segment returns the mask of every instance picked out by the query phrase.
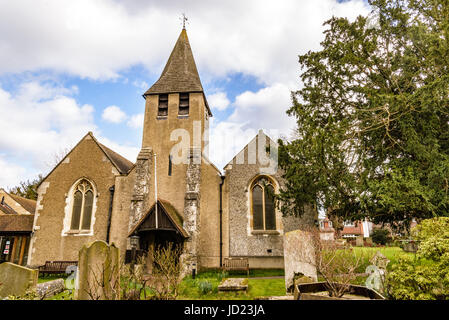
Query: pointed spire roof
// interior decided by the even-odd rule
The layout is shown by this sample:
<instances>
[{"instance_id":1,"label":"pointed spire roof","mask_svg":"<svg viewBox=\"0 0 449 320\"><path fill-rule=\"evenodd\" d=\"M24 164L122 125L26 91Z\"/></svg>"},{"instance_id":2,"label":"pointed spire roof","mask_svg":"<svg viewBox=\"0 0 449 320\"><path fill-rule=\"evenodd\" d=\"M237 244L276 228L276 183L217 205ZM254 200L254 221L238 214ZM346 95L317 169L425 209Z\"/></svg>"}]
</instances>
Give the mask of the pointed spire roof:
<instances>
[{"instance_id":1,"label":"pointed spire roof","mask_svg":"<svg viewBox=\"0 0 449 320\"><path fill-rule=\"evenodd\" d=\"M183 28L159 79L153 84L153 86L144 93L144 98L146 95L157 94L180 93L187 92L201 92L204 96L204 91L200 79L193 55L188 38L186 30ZM207 108L210 115L213 115L211 113L206 99L205 99Z\"/></svg>"}]
</instances>

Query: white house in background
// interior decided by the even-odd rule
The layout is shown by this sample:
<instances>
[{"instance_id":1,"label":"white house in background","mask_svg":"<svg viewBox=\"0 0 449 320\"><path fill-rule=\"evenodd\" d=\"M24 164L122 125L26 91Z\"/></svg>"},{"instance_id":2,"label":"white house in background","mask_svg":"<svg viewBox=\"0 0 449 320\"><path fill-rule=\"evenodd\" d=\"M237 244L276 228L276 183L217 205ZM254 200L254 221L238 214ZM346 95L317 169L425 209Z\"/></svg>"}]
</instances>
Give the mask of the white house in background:
<instances>
[{"instance_id":1,"label":"white house in background","mask_svg":"<svg viewBox=\"0 0 449 320\"><path fill-rule=\"evenodd\" d=\"M372 234L373 228L373 223L369 221L366 217L364 220L353 221L349 221L349 220L344 222L344 227L341 233L342 237L345 238L355 238L362 235L364 238L368 238Z\"/></svg>"}]
</instances>

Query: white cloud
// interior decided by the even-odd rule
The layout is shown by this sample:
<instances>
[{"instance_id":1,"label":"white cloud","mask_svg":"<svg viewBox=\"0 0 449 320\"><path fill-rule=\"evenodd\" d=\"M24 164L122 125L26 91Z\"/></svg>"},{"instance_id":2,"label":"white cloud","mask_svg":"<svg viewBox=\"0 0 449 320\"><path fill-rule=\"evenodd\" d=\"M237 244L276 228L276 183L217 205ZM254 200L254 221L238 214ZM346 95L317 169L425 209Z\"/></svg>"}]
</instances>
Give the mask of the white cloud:
<instances>
[{"instance_id":1,"label":"white cloud","mask_svg":"<svg viewBox=\"0 0 449 320\"><path fill-rule=\"evenodd\" d=\"M142 113L140 114L136 114L130 117L130 118L127 123L128 126L136 129L143 128L144 116L144 114Z\"/></svg>"},{"instance_id":2,"label":"white cloud","mask_svg":"<svg viewBox=\"0 0 449 320\"><path fill-rule=\"evenodd\" d=\"M266 87L256 92L247 91L237 96L234 103L235 109L227 121L238 122L246 121L244 128L251 128L255 130L261 129L272 130L277 130L282 134L288 136L295 124L294 118L287 116L286 111L291 106L290 91L289 87L283 84L277 83L272 86Z\"/></svg>"},{"instance_id":3,"label":"white cloud","mask_svg":"<svg viewBox=\"0 0 449 320\"><path fill-rule=\"evenodd\" d=\"M99 135L97 136L95 135L98 141L114 151L118 153L124 157L132 162L135 162L138 154L140 150L140 148L131 146L123 145L115 142L103 136Z\"/></svg>"},{"instance_id":4,"label":"white cloud","mask_svg":"<svg viewBox=\"0 0 449 320\"><path fill-rule=\"evenodd\" d=\"M92 131L99 140L106 141L108 146L132 160L137 156L136 148L120 145L102 137L101 132L94 122L94 107L88 104L80 105L70 94L75 93L75 89L51 85L47 83L27 82L20 85L16 93L11 93L0 87L0 141L0 173L0 186L11 187L26 179L35 178L39 172L45 174L52 169L54 159L61 151L75 145L88 131Z\"/></svg>"},{"instance_id":5,"label":"white cloud","mask_svg":"<svg viewBox=\"0 0 449 320\"><path fill-rule=\"evenodd\" d=\"M36 177L35 175L31 176L29 175L26 169L13 163L8 162L5 158L0 155L0 173L1 171L0 180L0 188L4 188L6 191L11 188L17 185L19 181L24 181L28 179L32 179Z\"/></svg>"},{"instance_id":6,"label":"white cloud","mask_svg":"<svg viewBox=\"0 0 449 320\"><path fill-rule=\"evenodd\" d=\"M339 3L335 0L298 1L294 0L274 1L248 0L243 2L238 0L222 1L167 1L163 2L102 0L96 1L85 0L73 1L52 0L44 1L18 0L14 1L2 1L0 13L0 30L9 30L0 34L0 71L14 73L47 69L95 79L105 79L117 77L119 72L137 64L145 65L155 76L159 75L180 31L179 12L186 12L189 18L188 32L199 70L206 79L240 72L254 76L263 83L270 83L296 80L297 72L297 55L318 48L322 38L323 22L334 14L347 16L352 19L360 13L366 14L370 11L364 0L355 0Z\"/></svg>"},{"instance_id":7,"label":"white cloud","mask_svg":"<svg viewBox=\"0 0 449 320\"><path fill-rule=\"evenodd\" d=\"M244 129L245 123L240 123L224 121L216 123L214 120L211 124L209 140L209 159L221 170L248 142L257 134L257 130L250 128Z\"/></svg>"},{"instance_id":8,"label":"white cloud","mask_svg":"<svg viewBox=\"0 0 449 320\"><path fill-rule=\"evenodd\" d=\"M132 84L136 87L143 90L147 90L150 86L149 85L146 81L140 80L134 80Z\"/></svg>"},{"instance_id":9,"label":"white cloud","mask_svg":"<svg viewBox=\"0 0 449 320\"><path fill-rule=\"evenodd\" d=\"M225 92L219 92L212 94L207 97L209 105L212 107L210 108L217 110L222 111L226 109L230 104L230 101L229 101Z\"/></svg>"},{"instance_id":10,"label":"white cloud","mask_svg":"<svg viewBox=\"0 0 449 320\"><path fill-rule=\"evenodd\" d=\"M118 106L113 105L106 107L103 111L102 115L102 119L108 122L113 123L120 123L124 121L127 117L126 113L121 110Z\"/></svg>"},{"instance_id":11,"label":"white cloud","mask_svg":"<svg viewBox=\"0 0 449 320\"><path fill-rule=\"evenodd\" d=\"M149 79L136 79L131 85L147 90L149 81L160 75L181 29L179 18L180 12L186 12L190 23L187 27L192 50L205 87L217 78L226 79L237 73L252 77L264 87L256 92L248 91L242 93L230 104L227 92L217 91L208 97L211 107L220 111L234 109L227 120L211 123L210 156L220 169L263 128L273 139L277 133L289 135L295 121L284 113L290 105L290 90L296 90L300 84L298 80L299 68L297 55L319 49L323 28L322 23L333 15L354 18L359 14L367 14L370 10L365 0L353 0L340 3L336 0L299 1L295 0L271 1L266 0L190 1L173 0L164 2L103 0L94 1L86 0L73 1L65 0L24 0L8 1L0 0L0 29L9 31L0 33L0 76L48 70L52 73L99 80L115 79L134 66L147 67ZM26 175L34 169L38 173L49 169L45 164L60 150L73 145L88 131L92 131L101 142L134 161L138 149L121 145L104 137L94 120L94 107L89 104L80 104L73 96L78 93L78 88L47 84L41 80L23 82L17 91L10 92L0 85L0 149L7 156L0 157L0 168L9 168L7 174L0 175L0 186L14 182L14 175ZM104 120L127 125L133 128L143 128L143 114L128 115L117 106L110 106L103 111ZM122 78L121 83L127 83L129 78ZM23 166L19 161L32 163Z\"/></svg>"}]
</instances>

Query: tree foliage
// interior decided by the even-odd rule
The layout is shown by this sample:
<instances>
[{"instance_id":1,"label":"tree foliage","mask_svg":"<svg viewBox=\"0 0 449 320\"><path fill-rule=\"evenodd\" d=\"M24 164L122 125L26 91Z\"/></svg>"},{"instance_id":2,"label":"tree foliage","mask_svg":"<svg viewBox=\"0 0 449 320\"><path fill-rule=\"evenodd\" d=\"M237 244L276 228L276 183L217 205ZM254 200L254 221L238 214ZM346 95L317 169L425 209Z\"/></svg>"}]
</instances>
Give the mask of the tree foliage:
<instances>
[{"instance_id":1,"label":"tree foliage","mask_svg":"<svg viewBox=\"0 0 449 320\"><path fill-rule=\"evenodd\" d=\"M380 228L376 228L378 229L374 229L372 234L371 237L373 242L377 244L384 245L391 240L390 238L390 234L389 230Z\"/></svg>"},{"instance_id":2,"label":"tree foliage","mask_svg":"<svg viewBox=\"0 0 449 320\"><path fill-rule=\"evenodd\" d=\"M417 252L416 259L407 258L403 258L399 260L398 264L394 265L392 270L387 276L387 289L389 295L392 299L405 300L434 300L449 299L449 217L441 217L423 220L413 231L417 233L416 237L420 240L419 248Z\"/></svg>"},{"instance_id":3,"label":"tree foliage","mask_svg":"<svg viewBox=\"0 0 449 320\"><path fill-rule=\"evenodd\" d=\"M42 174L39 174L38 177L32 180L28 180L20 182L19 186L14 187L9 190L9 194L10 193L29 199L33 200L37 200L38 193L37 192L37 187L41 182L43 178L44 178Z\"/></svg>"},{"instance_id":4,"label":"tree foliage","mask_svg":"<svg viewBox=\"0 0 449 320\"><path fill-rule=\"evenodd\" d=\"M301 75L303 88L291 94L293 104L287 113L297 118L297 130L293 141L280 140L279 165L284 170L285 186L279 196L282 212L302 214L304 205L310 203L327 208L330 215L354 220L369 216L374 223L410 222L412 218L425 218L448 215L449 207L449 6L448 0L396 1L372 0L371 4L376 22L360 15L353 23L344 18L335 17L325 22L325 37L320 51L310 51L298 58L303 71Z\"/></svg>"}]
</instances>

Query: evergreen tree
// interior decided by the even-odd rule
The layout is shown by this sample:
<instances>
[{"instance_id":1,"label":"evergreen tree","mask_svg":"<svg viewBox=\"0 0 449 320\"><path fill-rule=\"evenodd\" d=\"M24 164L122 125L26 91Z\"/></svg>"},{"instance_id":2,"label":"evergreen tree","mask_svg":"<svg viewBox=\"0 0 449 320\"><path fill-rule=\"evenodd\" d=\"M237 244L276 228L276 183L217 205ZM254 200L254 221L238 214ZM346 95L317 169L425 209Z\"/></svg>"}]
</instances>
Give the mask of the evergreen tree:
<instances>
[{"instance_id":1,"label":"evergreen tree","mask_svg":"<svg viewBox=\"0 0 449 320\"><path fill-rule=\"evenodd\" d=\"M353 220L368 217L376 223L410 222L413 217L420 218L449 215L449 2L445 0L394 0L371 0L372 14L368 17L359 16L354 22L336 16L325 22L327 28L321 50L301 55L298 60L303 70L301 77L304 86L298 92L292 92L292 106L287 113L297 118L297 133L292 141L280 141L279 164L284 171L286 185L279 195L280 205L284 214L301 214L305 204L312 203L327 209L331 216Z\"/></svg>"}]
</instances>

